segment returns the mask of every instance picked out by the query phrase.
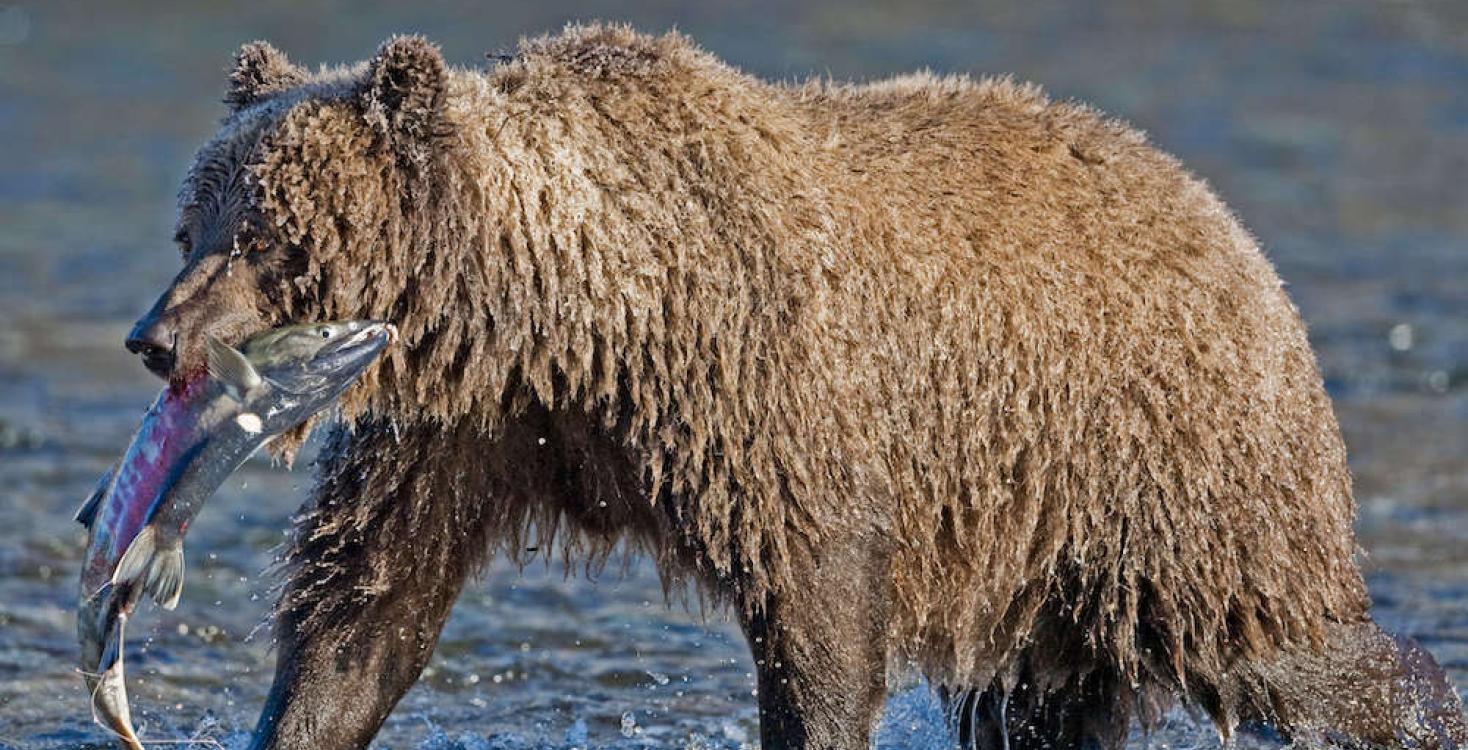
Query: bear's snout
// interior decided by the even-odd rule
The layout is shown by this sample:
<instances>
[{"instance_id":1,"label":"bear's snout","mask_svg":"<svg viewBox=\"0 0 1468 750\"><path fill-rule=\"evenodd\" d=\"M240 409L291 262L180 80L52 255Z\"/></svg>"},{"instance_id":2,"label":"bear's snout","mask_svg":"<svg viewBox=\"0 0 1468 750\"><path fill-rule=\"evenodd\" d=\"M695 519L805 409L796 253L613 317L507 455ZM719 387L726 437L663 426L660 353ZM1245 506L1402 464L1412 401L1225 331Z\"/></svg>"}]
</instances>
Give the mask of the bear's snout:
<instances>
[{"instance_id":1,"label":"bear's snout","mask_svg":"<svg viewBox=\"0 0 1468 750\"><path fill-rule=\"evenodd\" d=\"M228 342L237 341L268 325L253 304L257 288L255 274L230 272L229 255L226 251L200 256L190 262L131 329L124 343L127 350L140 356L148 370L165 379L203 366L203 341L206 333Z\"/></svg>"},{"instance_id":2,"label":"bear's snout","mask_svg":"<svg viewBox=\"0 0 1468 750\"><path fill-rule=\"evenodd\" d=\"M124 345L127 350L140 356L145 367L157 376L164 378L169 377L176 361L176 332L162 322L156 312L151 312L137 322L128 335Z\"/></svg>"}]
</instances>

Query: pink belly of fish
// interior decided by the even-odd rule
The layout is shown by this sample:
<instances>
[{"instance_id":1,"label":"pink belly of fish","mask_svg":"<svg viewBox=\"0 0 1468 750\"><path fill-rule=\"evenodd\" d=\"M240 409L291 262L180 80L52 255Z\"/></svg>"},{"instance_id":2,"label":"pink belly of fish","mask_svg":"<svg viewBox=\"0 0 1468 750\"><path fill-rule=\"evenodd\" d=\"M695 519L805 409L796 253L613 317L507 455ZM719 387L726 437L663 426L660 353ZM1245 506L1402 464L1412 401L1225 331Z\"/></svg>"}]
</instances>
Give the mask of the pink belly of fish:
<instances>
[{"instance_id":1,"label":"pink belly of fish","mask_svg":"<svg viewBox=\"0 0 1468 750\"><path fill-rule=\"evenodd\" d=\"M150 408L117 469L115 478L102 501L94 525L83 582L85 590L96 591L111 578L118 562L144 525L150 511L170 482L182 468L180 464L203 436L199 420L207 376L200 374L182 385L165 389Z\"/></svg>"}]
</instances>

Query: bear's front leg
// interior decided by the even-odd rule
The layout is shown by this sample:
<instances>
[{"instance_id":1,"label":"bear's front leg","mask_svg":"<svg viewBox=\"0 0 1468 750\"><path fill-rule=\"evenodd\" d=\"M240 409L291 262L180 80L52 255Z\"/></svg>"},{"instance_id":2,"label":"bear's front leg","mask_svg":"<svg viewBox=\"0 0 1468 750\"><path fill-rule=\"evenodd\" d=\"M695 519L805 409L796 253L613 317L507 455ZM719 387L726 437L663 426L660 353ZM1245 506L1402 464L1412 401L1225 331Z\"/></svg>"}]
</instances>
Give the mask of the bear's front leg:
<instances>
[{"instance_id":1,"label":"bear's front leg","mask_svg":"<svg viewBox=\"0 0 1468 750\"><path fill-rule=\"evenodd\" d=\"M792 562L795 584L764 595L745 605L741 620L756 662L762 749L767 750L868 750L871 733L885 702L888 612L890 599L887 542L879 531L825 537L817 550L797 544Z\"/></svg>"},{"instance_id":2,"label":"bear's front leg","mask_svg":"<svg viewBox=\"0 0 1468 750\"><path fill-rule=\"evenodd\" d=\"M466 473L460 459L474 446L487 453L470 432L437 427L395 430L385 424L360 424L352 435L339 431L327 449L316 497L301 521L289 556L290 578L280 604L277 623L278 657L274 683L251 744L252 750L365 748L402 695L413 685L432 654L442 627L469 571L485 556L483 463Z\"/></svg>"}]
</instances>

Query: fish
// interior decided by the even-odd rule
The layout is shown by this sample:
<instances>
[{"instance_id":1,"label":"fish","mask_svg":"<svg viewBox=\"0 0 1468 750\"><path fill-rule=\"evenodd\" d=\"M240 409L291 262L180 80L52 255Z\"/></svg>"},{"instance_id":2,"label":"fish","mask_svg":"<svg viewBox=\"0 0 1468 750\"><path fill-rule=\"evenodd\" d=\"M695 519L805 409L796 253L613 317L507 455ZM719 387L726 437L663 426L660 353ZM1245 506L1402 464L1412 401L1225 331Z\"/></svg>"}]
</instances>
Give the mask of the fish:
<instances>
[{"instance_id":1,"label":"fish","mask_svg":"<svg viewBox=\"0 0 1468 750\"><path fill-rule=\"evenodd\" d=\"M128 750L142 750L142 742L133 728L127 696L122 653L125 626L135 600L131 592L120 591L109 582L92 596L86 598L78 615L78 632L81 645L81 672L88 688L93 721L113 732Z\"/></svg>"},{"instance_id":2,"label":"fish","mask_svg":"<svg viewBox=\"0 0 1468 750\"><path fill-rule=\"evenodd\" d=\"M396 328L382 321L342 321L285 326L255 335L236 349L212 337L206 338L204 371L164 389L150 406L123 457L105 474L74 517L90 532L81 574L77 622L81 672L90 691L93 720L113 731L128 749L142 748L131 721L123 670L123 633L129 617L145 593L164 609L174 609L181 598L184 579L183 537L205 502L244 461L275 437L299 425L335 402L397 336Z\"/></svg>"}]
</instances>

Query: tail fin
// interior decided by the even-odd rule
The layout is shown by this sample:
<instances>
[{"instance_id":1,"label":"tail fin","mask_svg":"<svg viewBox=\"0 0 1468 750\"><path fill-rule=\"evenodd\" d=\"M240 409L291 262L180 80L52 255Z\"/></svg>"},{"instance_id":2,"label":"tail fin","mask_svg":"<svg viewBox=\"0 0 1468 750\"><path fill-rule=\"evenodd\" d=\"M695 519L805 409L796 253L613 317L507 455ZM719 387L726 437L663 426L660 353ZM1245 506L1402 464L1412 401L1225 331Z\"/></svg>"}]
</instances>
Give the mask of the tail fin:
<instances>
[{"instance_id":1,"label":"tail fin","mask_svg":"<svg viewBox=\"0 0 1468 750\"><path fill-rule=\"evenodd\" d=\"M127 616L121 612L115 620L115 625L109 633L96 673L89 676L87 681L91 689L91 708L93 721L114 733L127 750L144 750L143 745L132 725L123 668L123 634Z\"/></svg>"},{"instance_id":2,"label":"tail fin","mask_svg":"<svg viewBox=\"0 0 1468 750\"><path fill-rule=\"evenodd\" d=\"M181 543L159 547L156 527L149 523L136 536L118 563L112 580L114 584L131 583L138 585L165 609L174 609L180 599L184 576L184 560Z\"/></svg>"}]
</instances>

